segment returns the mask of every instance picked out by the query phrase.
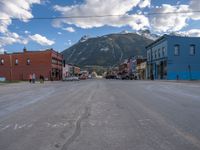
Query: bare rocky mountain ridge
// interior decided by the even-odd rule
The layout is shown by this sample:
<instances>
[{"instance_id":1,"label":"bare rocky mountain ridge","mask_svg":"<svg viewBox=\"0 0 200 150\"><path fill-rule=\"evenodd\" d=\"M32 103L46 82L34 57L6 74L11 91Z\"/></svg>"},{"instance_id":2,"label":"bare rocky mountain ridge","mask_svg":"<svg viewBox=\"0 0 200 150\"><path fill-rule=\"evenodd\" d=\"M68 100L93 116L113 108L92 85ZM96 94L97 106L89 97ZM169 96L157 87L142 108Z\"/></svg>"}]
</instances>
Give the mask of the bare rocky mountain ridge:
<instances>
[{"instance_id":1,"label":"bare rocky mountain ridge","mask_svg":"<svg viewBox=\"0 0 200 150\"><path fill-rule=\"evenodd\" d=\"M82 67L85 66L103 66L105 67L117 65L125 59L128 58L138 55L146 56L146 54L145 47L153 41L152 39L148 38L150 36L144 36L144 34L130 33L129 33L123 32L125 33L113 34L106 35L104 36L91 38L87 36L82 37L79 42L74 45L71 47L63 51L62 53L67 64L68 63L75 64Z\"/></svg>"}]
</instances>

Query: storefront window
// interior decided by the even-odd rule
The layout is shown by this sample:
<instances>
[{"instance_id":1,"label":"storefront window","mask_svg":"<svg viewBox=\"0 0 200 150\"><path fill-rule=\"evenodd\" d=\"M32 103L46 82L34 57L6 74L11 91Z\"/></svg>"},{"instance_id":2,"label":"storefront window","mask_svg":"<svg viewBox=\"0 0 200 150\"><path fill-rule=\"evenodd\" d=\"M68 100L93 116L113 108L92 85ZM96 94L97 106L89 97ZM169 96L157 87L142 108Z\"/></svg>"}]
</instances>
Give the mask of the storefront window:
<instances>
[{"instance_id":1,"label":"storefront window","mask_svg":"<svg viewBox=\"0 0 200 150\"><path fill-rule=\"evenodd\" d=\"M27 61L27 65L30 65L30 59L28 57Z\"/></svg>"},{"instance_id":2,"label":"storefront window","mask_svg":"<svg viewBox=\"0 0 200 150\"><path fill-rule=\"evenodd\" d=\"M174 48L174 54L175 56L179 56L180 54L180 46L179 45L175 45Z\"/></svg>"},{"instance_id":3,"label":"storefront window","mask_svg":"<svg viewBox=\"0 0 200 150\"><path fill-rule=\"evenodd\" d=\"M2 57L0 62L2 66L4 63L4 59Z\"/></svg>"},{"instance_id":4,"label":"storefront window","mask_svg":"<svg viewBox=\"0 0 200 150\"><path fill-rule=\"evenodd\" d=\"M190 45L190 55L193 55L191 56L195 55L195 45Z\"/></svg>"},{"instance_id":5,"label":"storefront window","mask_svg":"<svg viewBox=\"0 0 200 150\"><path fill-rule=\"evenodd\" d=\"M18 59L15 59L15 65L18 65Z\"/></svg>"}]
</instances>

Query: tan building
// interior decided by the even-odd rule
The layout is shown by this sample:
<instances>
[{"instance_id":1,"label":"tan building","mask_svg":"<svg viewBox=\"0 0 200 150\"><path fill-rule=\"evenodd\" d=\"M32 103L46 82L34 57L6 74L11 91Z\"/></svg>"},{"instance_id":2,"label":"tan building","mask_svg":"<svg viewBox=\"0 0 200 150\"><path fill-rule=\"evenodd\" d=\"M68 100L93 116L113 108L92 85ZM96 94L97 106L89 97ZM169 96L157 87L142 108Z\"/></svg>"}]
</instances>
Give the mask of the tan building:
<instances>
[{"instance_id":1,"label":"tan building","mask_svg":"<svg viewBox=\"0 0 200 150\"><path fill-rule=\"evenodd\" d=\"M145 61L146 62L142 62L138 64L137 65L136 69L138 74L137 73L138 79L142 79L144 79L142 80L147 79L147 62Z\"/></svg>"}]
</instances>

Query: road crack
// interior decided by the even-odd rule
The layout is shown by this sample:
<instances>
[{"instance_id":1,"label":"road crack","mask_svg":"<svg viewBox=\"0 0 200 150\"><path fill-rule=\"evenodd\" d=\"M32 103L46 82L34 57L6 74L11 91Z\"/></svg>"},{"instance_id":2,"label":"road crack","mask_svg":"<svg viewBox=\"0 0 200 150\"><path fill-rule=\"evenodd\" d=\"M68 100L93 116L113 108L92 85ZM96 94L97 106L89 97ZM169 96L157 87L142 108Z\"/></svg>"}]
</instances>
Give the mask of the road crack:
<instances>
[{"instance_id":1,"label":"road crack","mask_svg":"<svg viewBox=\"0 0 200 150\"><path fill-rule=\"evenodd\" d=\"M71 137L69 137L65 144L63 146L61 150L68 150L69 145L73 143L80 134L81 132L81 124L83 120L88 118L90 115L91 108L87 106L86 106L84 110L84 112L78 119L75 124L75 128L74 132Z\"/></svg>"}]
</instances>

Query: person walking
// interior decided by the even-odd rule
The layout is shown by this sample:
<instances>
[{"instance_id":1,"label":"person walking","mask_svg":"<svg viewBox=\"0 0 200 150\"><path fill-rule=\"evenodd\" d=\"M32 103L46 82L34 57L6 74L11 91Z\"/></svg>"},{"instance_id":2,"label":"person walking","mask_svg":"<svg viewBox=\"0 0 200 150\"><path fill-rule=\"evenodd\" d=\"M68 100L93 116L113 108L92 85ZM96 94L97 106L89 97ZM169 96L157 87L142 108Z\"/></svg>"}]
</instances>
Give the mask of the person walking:
<instances>
[{"instance_id":1,"label":"person walking","mask_svg":"<svg viewBox=\"0 0 200 150\"><path fill-rule=\"evenodd\" d=\"M41 84L42 82L42 75L39 76L40 82Z\"/></svg>"},{"instance_id":2,"label":"person walking","mask_svg":"<svg viewBox=\"0 0 200 150\"><path fill-rule=\"evenodd\" d=\"M34 72L32 75L32 82L35 83L36 77Z\"/></svg>"},{"instance_id":3,"label":"person walking","mask_svg":"<svg viewBox=\"0 0 200 150\"><path fill-rule=\"evenodd\" d=\"M44 76L42 75L40 75L40 83L44 83Z\"/></svg>"},{"instance_id":4,"label":"person walking","mask_svg":"<svg viewBox=\"0 0 200 150\"><path fill-rule=\"evenodd\" d=\"M29 83L33 82L32 81L32 74L30 74L29 77Z\"/></svg>"}]
</instances>

